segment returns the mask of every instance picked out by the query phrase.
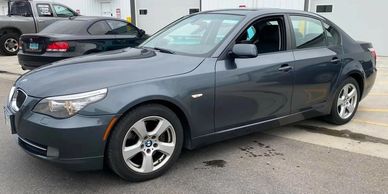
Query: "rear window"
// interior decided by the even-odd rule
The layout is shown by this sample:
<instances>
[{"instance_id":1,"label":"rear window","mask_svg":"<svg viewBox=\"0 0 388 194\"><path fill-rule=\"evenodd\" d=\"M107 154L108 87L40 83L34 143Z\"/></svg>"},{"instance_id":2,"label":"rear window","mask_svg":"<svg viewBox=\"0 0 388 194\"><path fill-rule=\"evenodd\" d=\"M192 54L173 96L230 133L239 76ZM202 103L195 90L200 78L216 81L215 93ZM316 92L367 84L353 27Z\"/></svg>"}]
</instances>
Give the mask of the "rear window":
<instances>
[{"instance_id":1,"label":"rear window","mask_svg":"<svg viewBox=\"0 0 388 194\"><path fill-rule=\"evenodd\" d=\"M67 20L63 21L58 21L50 25L43 30L42 29L41 33L50 34L83 34L83 32L86 32L86 25L87 21Z\"/></svg>"},{"instance_id":2,"label":"rear window","mask_svg":"<svg viewBox=\"0 0 388 194\"><path fill-rule=\"evenodd\" d=\"M24 16L28 17L32 16L32 14L31 7L29 2L21 2L17 1L19 2L11 2L10 7L11 7L10 14L13 15Z\"/></svg>"}]
</instances>

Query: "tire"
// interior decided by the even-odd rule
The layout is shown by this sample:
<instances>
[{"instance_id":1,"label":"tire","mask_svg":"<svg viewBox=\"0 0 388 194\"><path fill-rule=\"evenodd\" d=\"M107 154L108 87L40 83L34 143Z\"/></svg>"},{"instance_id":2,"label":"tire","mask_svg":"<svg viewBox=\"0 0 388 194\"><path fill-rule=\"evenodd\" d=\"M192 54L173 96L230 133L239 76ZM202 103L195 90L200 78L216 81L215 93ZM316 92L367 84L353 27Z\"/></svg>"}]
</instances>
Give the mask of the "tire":
<instances>
[{"instance_id":1,"label":"tire","mask_svg":"<svg viewBox=\"0 0 388 194\"><path fill-rule=\"evenodd\" d=\"M183 145L183 129L179 119L176 114L167 107L157 104L148 104L137 108L131 111L121 118L113 130L108 143L106 155L110 168L118 175L124 179L129 181L136 182L143 181L155 178L163 174L175 163L179 156ZM145 126L146 132L140 130ZM165 131L160 134L155 132ZM163 123L162 127L157 126ZM156 130L159 128L164 130Z\"/></svg>"},{"instance_id":2,"label":"tire","mask_svg":"<svg viewBox=\"0 0 388 194\"><path fill-rule=\"evenodd\" d=\"M340 125L348 123L353 117L355 114L357 110L360 98L360 89L357 81L353 78L349 77L339 86L335 94L333 101L330 115L326 117L327 121L333 124ZM345 92L344 94L345 87L347 87L348 93L347 97L345 99ZM349 97L354 94L355 94L355 97ZM355 90L354 93L352 93L353 89ZM341 111L344 110L344 112Z\"/></svg>"},{"instance_id":3,"label":"tire","mask_svg":"<svg viewBox=\"0 0 388 194\"><path fill-rule=\"evenodd\" d=\"M18 53L19 49L18 43L19 43L20 34L16 33L7 33L0 37L0 54L6 56L10 56L15 55Z\"/></svg>"}]
</instances>

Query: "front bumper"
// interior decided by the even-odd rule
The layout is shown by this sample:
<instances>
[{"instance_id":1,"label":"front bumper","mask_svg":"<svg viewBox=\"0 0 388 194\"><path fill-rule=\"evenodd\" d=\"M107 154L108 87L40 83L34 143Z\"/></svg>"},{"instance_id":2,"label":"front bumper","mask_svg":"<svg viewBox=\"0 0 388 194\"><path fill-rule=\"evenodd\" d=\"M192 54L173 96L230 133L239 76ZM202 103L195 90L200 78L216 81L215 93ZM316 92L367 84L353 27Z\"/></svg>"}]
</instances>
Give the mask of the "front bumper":
<instances>
[{"instance_id":1,"label":"front bumper","mask_svg":"<svg viewBox=\"0 0 388 194\"><path fill-rule=\"evenodd\" d=\"M45 65L58 61L69 58L71 57L58 56L54 55L52 56L49 54L41 54L43 55L35 54L31 54L23 53L21 50L18 54L18 60L23 69L27 69L31 70L39 67Z\"/></svg>"},{"instance_id":2,"label":"front bumper","mask_svg":"<svg viewBox=\"0 0 388 194\"><path fill-rule=\"evenodd\" d=\"M57 119L44 115L32 112L26 108L14 114L11 118L15 124L14 128L18 136L18 145L28 153L35 157L49 161L68 169L80 171L83 170L93 170L102 169L103 166L105 146L106 143L103 139L105 131L111 120L114 115L90 116L76 115L67 119ZM7 106L8 112L12 112Z\"/></svg>"}]
</instances>

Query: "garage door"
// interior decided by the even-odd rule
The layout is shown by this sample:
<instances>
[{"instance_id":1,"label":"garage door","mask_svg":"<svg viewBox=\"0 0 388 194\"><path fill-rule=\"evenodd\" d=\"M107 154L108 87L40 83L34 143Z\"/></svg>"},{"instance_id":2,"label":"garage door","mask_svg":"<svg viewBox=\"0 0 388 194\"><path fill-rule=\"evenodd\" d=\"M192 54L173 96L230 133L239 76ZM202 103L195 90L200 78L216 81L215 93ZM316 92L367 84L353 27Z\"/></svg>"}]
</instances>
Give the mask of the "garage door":
<instances>
[{"instance_id":1,"label":"garage door","mask_svg":"<svg viewBox=\"0 0 388 194\"><path fill-rule=\"evenodd\" d=\"M338 25L356 40L372 42L376 50L378 55L388 56L388 47L385 45L388 41L388 25L386 25L386 18L388 18L388 12L386 11L388 6L388 1L377 1L373 3L371 1L359 0L310 0L310 11L315 12L329 19Z\"/></svg>"},{"instance_id":2,"label":"garage door","mask_svg":"<svg viewBox=\"0 0 388 194\"><path fill-rule=\"evenodd\" d=\"M200 5L200 0L162 0L164 1L158 0L137 0L135 5L136 9L136 23L138 27L145 30L147 34L152 34L168 24L185 15L187 15L191 12L199 11Z\"/></svg>"}]
</instances>

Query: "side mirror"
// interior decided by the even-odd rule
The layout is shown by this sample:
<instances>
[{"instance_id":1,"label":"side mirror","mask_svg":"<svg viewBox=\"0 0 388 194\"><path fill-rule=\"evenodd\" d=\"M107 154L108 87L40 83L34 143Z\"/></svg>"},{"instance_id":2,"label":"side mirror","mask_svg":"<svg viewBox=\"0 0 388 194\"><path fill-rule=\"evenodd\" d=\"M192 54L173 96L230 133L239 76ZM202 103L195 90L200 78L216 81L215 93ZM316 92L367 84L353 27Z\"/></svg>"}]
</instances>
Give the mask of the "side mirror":
<instances>
[{"instance_id":1,"label":"side mirror","mask_svg":"<svg viewBox=\"0 0 388 194\"><path fill-rule=\"evenodd\" d=\"M235 44L232 49L232 54L238 58L254 58L258 56L258 53L257 48L255 44Z\"/></svg>"}]
</instances>

